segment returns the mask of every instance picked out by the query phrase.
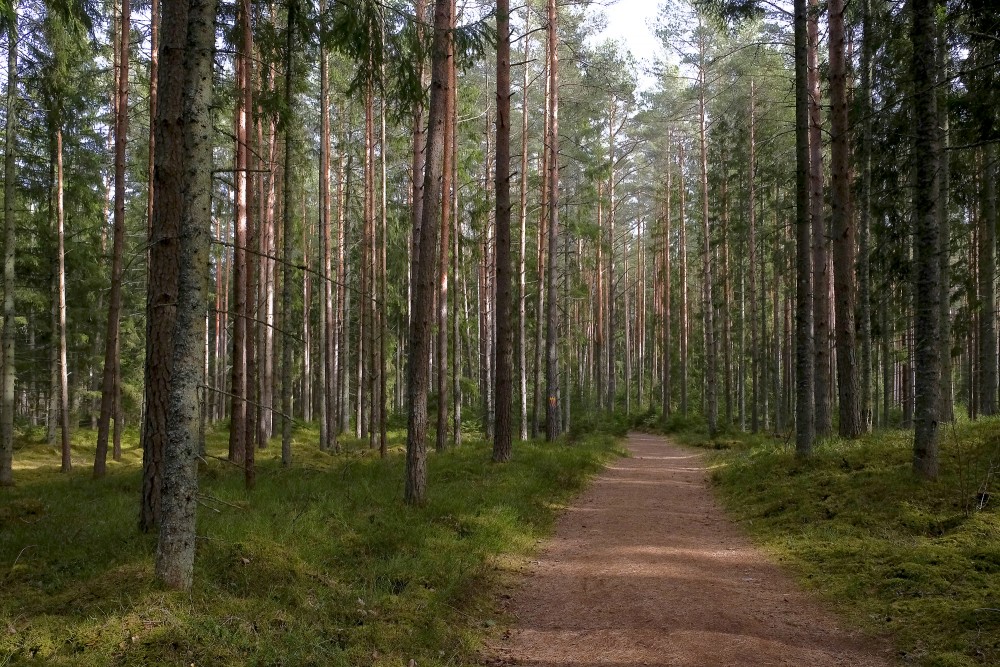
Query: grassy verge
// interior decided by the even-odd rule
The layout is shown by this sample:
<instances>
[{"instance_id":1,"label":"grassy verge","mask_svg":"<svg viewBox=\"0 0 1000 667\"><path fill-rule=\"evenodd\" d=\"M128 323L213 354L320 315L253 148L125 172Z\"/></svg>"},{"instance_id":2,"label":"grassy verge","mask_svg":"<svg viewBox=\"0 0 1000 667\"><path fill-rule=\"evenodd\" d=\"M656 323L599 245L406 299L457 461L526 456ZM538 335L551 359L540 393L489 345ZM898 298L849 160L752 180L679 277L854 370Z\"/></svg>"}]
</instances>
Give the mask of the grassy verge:
<instances>
[{"instance_id":1,"label":"grassy verge","mask_svg":"<svg viewBox=\"0 0 1000 667\"><path fill-rule=\"evenodd\" d=\"M486 443L473 442L429 460L429 504L419 509L402 505L401 434L394 434L392 455L381 461L358 443L346 454L331 457L315 450L316 432L296 432L294 467L282 469L273 447L260 453L257 490L246 493L240 472L213 458L202 468L195 587L188 595L162 591L151 578L155 538L136 531L140 454L133 443L103 481L90 480L93 434L81 433L73 454L78 468L69 476L57 473L58 453L40 443L25 443L16 454L17 487L0 491L0 665L32 659L55 665L245 665L405 665L411 657L421 666L467 664L496 620L496 598L502 582L550 529L555 514L608 460L622 453L611 436L593 435L579 438L571 445L520 444L510 465L491 465ZM210 453L223 453L226 435L220 431L210 437Z\"/></svg>"},{"instance_id":2,"label":"grassy verge","mask_svg":"<svg viewBox=\"0 0 1000 667\"><path fill-rule=\"evenodd\" d=\"M947 426L942 443L942 475L937 483L918 482L910 472L912 436L909 431L881 431L854 442L832 439L820 444L812 460L797 460L788 443L762 437L726 435L710 443L701 431L680 432L678 440L719 450L713 477L731 514L744 524L757 542L794 570L806 587L817 591L854 624L894 640L904 663L938 667L1000 664L1000 486L992 480L1000 470L1000 419L987 419Z\"/></svg>"}]
</instances>

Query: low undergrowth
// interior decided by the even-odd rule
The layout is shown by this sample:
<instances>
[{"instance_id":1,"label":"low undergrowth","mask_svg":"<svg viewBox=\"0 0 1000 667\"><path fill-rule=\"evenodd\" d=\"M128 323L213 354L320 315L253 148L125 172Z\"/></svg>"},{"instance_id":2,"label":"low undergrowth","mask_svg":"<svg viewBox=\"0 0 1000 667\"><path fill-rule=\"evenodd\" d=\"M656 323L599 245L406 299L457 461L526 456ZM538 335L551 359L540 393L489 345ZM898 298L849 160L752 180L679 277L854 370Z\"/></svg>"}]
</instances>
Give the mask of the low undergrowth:
<instances>
[{"instance_id":1,"label":"low undergrowth","mask_svg":"<svg viewBox=\"0 0 1000 667\"><path fill-rule=\"evenodd\" d=\"M743 523L755 539L856 625L895 641L902 663L938 667L1000 664L1000 488L992 479L1000 470L1000 419L985 419L948 426L943 433L940 480L923 483L911 474L912 433L900 430L878 431L855 442L832 438L819 444L812 459L796 459L789 441L727 433L711 441L700 431L681 432L677 440L717 450L713 478L731 514Z\"/></svg>"},{"instance_id":2,"label":"low undergrowth","mask_svg":"<svg viewBox=\"0 0 1000 667\"><path fill-rule=\"evenodd\" d=\"M607 460L622 453L611 435L578 436L572 444L516 443L513 460L505 465L490 464L487 443L474 440L429 460L429 504L417 509L402 504L402 433L393 433L391 455L382 461L361 443L349 443L348 452L333 457L316 451L314 430L296 431L293 467L282 468L274 445L258 454L258 488L245 492L240 471L211 456L202 466L195 585L190 593L165 592L152 578L155 537L137 532L140 460L135 434L129 434L121 464L110 463L106 479L90 479L93 433L81 432L74 444L75 471L65 476L58 472L58 452L29 437L16 451L16 488L0 490L0 665L32 660L55 665L405 665L411 659L424 666L468 664L497 619L497 597L502 583L551 528L555 513ZM209 437L209 454L223 455L227 436L222 430Z\"/></svg>"}]
</instances>

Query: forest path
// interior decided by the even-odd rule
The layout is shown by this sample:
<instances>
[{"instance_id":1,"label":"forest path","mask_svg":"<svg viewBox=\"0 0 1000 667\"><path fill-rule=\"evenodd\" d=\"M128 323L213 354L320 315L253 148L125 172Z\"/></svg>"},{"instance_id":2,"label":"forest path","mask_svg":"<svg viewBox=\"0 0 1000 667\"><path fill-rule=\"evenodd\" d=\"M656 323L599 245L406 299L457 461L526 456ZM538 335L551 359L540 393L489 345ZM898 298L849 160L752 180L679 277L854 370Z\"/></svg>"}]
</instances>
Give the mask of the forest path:
<instances>
[{"instance_id":1,"label":"forest path","mask_svg":"<svg viewBox=\"0 0 1000 667\"><path fill-rule=\"evenodd\" d=\"M746 667L770 665L880 667L893 664L889 650L844 629L787 575L767 558L725 514L709 489L707 464L701 454L657 436L632 433L626 443L634 456L612 463L558 520L555 533L530 569L527 579L509 602L515 625L493 649L492 665L528 667L564 667L588 665L702 667Z\"/></svg>"}]
</instances>

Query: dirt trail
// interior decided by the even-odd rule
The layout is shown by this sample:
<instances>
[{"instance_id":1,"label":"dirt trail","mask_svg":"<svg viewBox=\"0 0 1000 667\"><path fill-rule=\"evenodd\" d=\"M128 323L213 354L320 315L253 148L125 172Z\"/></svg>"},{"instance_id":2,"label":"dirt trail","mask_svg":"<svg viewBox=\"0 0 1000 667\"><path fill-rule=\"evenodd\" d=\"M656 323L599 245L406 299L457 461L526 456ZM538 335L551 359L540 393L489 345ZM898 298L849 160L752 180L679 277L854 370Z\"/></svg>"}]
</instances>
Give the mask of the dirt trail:
<instances>
[{"instance_id":1,"label":"dirt trail","mask_svg":"<svg viewBox=\"0 0 1000 667\"><path fill-rule=\"evenodd\" d=\"M767 665L881 667L893 664L889 650L846 630L751 543L739 528L728 519L708 489L706 465L701 455L654 436L633 433L627 441L634 457L613 463L558 521L554 537L546 546L510 605L516 624L494 650L493 665L528 667L566 667L582 665L708 667L747 667Z\"/></svg>"}]
</instances>

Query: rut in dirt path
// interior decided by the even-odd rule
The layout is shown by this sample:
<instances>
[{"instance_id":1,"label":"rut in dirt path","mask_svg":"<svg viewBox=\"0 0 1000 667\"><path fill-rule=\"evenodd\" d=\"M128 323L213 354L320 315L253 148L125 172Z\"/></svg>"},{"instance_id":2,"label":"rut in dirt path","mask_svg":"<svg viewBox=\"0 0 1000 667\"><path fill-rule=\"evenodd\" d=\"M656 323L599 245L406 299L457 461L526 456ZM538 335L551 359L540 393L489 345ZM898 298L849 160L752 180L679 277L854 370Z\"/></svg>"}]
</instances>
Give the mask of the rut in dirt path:
<instances>
[{"instance_id":1,"label":"rut in dirt path","mask_svg":"<svg viewBox=\"0 0 1000 667\"><path fill-rule=\"evenodd\" d=\"M524 584L510 602L516 624L494 650L493 664L527 667L614 666L754 667L767 665L881 667L893 664L888 649L841 628L838 621L798 588L791 578L768 560L725 515L708 488L706 464L700 454L652 435L630 434L627 444L634 457L612 463L560 518L553 538L544 548Z\"/></svg>"}]
</instances>

